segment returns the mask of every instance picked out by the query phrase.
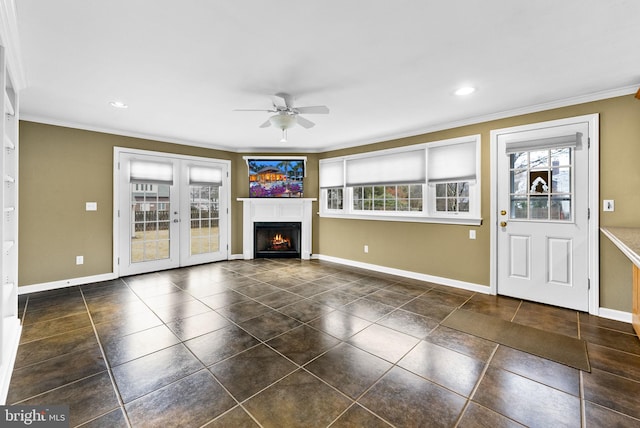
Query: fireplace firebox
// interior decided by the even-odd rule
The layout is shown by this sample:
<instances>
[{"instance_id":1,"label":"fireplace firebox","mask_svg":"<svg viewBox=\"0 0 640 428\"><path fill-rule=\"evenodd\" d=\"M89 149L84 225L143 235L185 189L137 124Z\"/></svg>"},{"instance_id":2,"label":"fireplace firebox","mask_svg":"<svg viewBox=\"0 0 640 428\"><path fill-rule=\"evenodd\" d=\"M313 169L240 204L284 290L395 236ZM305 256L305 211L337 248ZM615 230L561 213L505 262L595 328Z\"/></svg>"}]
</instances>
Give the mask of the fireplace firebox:
<instances>
[{"instance_id":1,"label":"fireplace firebox","mask_svg":"<svg viewBox=\"0 0 640 428\"><path fill-rule=\"evenodd\" d=\"M254 222L254 258L300 258L301 222Z\"/></svg>"}]
</instances>

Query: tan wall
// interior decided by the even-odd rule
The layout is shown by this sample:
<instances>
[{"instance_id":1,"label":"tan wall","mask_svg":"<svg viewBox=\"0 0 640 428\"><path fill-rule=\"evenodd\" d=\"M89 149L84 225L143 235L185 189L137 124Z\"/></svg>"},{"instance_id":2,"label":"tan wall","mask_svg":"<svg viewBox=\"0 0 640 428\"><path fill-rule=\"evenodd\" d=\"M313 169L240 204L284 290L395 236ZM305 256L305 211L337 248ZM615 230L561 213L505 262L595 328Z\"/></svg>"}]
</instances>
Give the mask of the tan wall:
<instances>
[{"instance_id":1,"label":"tan wall","mask_svg":"<svg viewBox=\"0 0 640 428\"><path fill-rule=\"evenodd\" d=\"M640 103L630 95L589 103L349 149L319 154L305 154L308 158L305 197L318 197L318 159L340 155L420 143L474 134L482 134L482 227L317 218L318 204L314 203L313 252L326 255L485 285L489 285L489 272L490 130L592 113L600 113L601 198L616 200L616 212L600 213L602 226L640 226L640 167ZM112 271L112 249L113 147L118 146L232 160L232 254L242 253L242 206L235 198L248 196L248 173L242 154L198 148L27 122L20 122L20 285L26 285L107 273ZM601 238L601 306L622 311L631 312L631 264L621 252ZM86 201L98 201L98 212L85 212ZM85 265L75 266L75 255L85 255ZM477 229L477 240L468 240L468 229ZM369 254L362 252L365 244L369 245Z\"/></svg>"},{"instance_id":2,"label":"tan wall","mask_svg":"<svg viewBox=\"0 0 640 428\"><path fill-rule=\"evenodd\" d=\"M488 286L490 281L490 172L490 130L594 113L600 113L600 193L602 199L615 199L616 212L601 214L601 226L640 226L640 169L637 165L640 160L640 102L630 95L589 103L509 118L360 147L323 153L320 158L344 155L477 134L482 135L482 226L442 225L320 218L320 254L474 283ZM622 311L631 312L631 264L621 252L604 242L601 249L601 306ZM477 229L477 240L469 240L469 229ZM362 247L369 245L369 253L365 254Z\"/></svg>"},{"instance_id":3,"label":"tan wall","mask_svg":"<svg viewBox=\"0 0 640 428\"><path fill-rule=\"evenodd\" d=\"M112 272L113 246L113 150L115 146L222 159L233 159L234 155L226 152L139 139L29 122L20 121L19 198L19 285L26 285L43 283L108 273ZM97 212L85 212L85 202L98 202ZM84 255L84 265L75 265L76 255Z\"/></svg>"}]
</instances>

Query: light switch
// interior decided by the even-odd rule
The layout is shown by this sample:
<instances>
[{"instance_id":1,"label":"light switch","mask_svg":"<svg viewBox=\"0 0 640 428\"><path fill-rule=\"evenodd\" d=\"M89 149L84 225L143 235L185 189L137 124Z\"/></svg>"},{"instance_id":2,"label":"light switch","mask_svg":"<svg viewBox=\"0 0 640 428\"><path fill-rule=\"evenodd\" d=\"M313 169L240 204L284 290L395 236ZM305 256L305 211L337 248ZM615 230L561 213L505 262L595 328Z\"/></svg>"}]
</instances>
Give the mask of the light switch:
<instances>
[{"instance_id":1,"label":"light switch","mask_svg":"<svg viewBox=\"0 0 640 428\"><path fill-rule=\"evenodd\" d=\"M86 202L86 211L97 211L97 202Z\"/></svg>"},{"instance_id":2,"label":"light switch","mask_svg":"<svg viewBox=\"0 0 640 428\"><path fill-rule=\"evenodd\" d=\"M616 209L615 208L614 200L603 200L603 211L608 212L612 212Z\"/></svg>"},{"instance_id":3,"label":"light switch","mask_svg":"<svg viewBox=\"0 0 640 428\"><path fill-rule=\"evenodd\" d=\"M476 239L476 230L471 229L470 231L469 229L469 239L474 240Z\"/></svg>"}]
</instances>

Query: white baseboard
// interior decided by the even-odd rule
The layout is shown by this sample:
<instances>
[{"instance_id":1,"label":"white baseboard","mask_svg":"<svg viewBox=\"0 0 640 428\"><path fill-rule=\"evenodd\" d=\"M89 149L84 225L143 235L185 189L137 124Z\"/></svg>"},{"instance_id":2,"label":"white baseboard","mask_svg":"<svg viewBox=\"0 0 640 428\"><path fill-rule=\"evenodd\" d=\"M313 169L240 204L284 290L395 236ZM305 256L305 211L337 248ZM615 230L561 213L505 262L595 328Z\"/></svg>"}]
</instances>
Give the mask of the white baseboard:
<instances>
[{"instance_id":1,"label":"white baseboard","mask_svg":"<svg viewBox=\"0 0 640 428\"><path fill-rule=\"evenodd\" d=\"M6 319L4 328L3 335L7 335L3 339L4 342L1 351L2 362L0 366L0 405L5 405L8 393L8 391L20 340L21 331L22 331L21 321L17 317L14 319Z\"/></svg>"},{"instance_id":2,"label":"white baseboard","mask_svg":"<svg viewBox=\"0 0 640 428\"><path fill-rule=\"evenodd\" d=\"M119 277L114 273L105 273L107 274L102 274L84 277L74 278L70 279L23 286L18 287L18 293L19 295L52 290L98 282L116 279Z\"/></svg>"},{"instance_id":3,"label":"white baseboard","mask_svg":"<svg viewBox=\"0 0 640 428\"><path fill-rule=\"evenodd\" d=\"M244 260L244 254L231 254L228 260Z\"/></svg>"},{"instance_id":4,"label":"white baseboard","mask_svg":"<svg viewBox=\"0 0 640 428\"><path fill-rule=\"evenodd\" d=\"M330 256L313 254L313 258L318 260L331 262L345 265L393 275L434 283L486 294L490 294L490 287L478 284L441 277L388 267L345 259Z\"/></svg>"},{"instance_id":5,"label":"white baseboard","mask_svg":"<svg viewBox=\"0 0 640 428\"><path fill-rule=\"evenodd\" d=\"M609 319L623 322L628 323L632 323L632 314L628 312L625 312L612 309L604 308L600 307L598 311L598 316Z\"/></svg>"}]
</instances>

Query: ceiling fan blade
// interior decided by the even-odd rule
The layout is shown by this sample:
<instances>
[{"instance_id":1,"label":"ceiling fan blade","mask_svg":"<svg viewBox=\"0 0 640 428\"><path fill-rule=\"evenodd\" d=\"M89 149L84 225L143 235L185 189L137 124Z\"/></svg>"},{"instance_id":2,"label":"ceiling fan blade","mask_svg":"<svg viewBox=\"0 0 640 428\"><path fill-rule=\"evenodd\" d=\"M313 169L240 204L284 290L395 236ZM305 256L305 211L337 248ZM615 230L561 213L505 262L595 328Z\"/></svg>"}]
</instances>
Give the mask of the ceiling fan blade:
<instances>
[{"instance_id":1,"label":"ceiling fan blade","mask_svg":"<svg viewBox=\"0 0 640 428\"><path fill-rule=\"evenodd\" d=\"M266 121L258 127L262 128L265 128L271 126L271 124L270 120L268 120Z\"/></svg>"},{"instance_id":2,"label":"ceiling fan blade","mask_svg":"<svg viewBox=\"0 0 640 428\"><path fill-rule=\"evenodd\" d=\"M293 109L298 113L305 114L327 114L330 112L328 107L322 105L320 106L315 106L297 107Z\"/></svg>"},{"instance_id":3,"label":"ceiling fan blade","mask_svg":"<svg viewBox=\"0 0 640 428\"><path fill-rule=\"evenodd\" d=\"M292 108L293 106L293 100L290 94L280 92L274 95L274 105L279 106L283 106L287 108Z\"/></svg>"},{"instance_id":4,"label":"ceiling fan blade","mask_svg":"<svg viewBox=\"0 0 640 428\"><path fill-rule=\"evenodd\" d=\"M308 129L316 125L312 122L298 115L297 117L296 115L297 123L299 124L303 127Z\"/></svg>"},{"instance_id":5,"label":"ceiling fan blade","mask_svg":"<svg viewBox=\"0 0 640 428\"><path fill-rule=\"evenodd\" d=\"M254 111L265 112L269 112L274 113L278 111L271 109L235 109L232 111Z\"/></svg>"}]
</instances>

